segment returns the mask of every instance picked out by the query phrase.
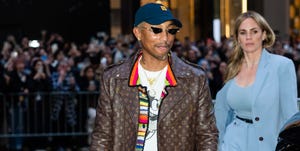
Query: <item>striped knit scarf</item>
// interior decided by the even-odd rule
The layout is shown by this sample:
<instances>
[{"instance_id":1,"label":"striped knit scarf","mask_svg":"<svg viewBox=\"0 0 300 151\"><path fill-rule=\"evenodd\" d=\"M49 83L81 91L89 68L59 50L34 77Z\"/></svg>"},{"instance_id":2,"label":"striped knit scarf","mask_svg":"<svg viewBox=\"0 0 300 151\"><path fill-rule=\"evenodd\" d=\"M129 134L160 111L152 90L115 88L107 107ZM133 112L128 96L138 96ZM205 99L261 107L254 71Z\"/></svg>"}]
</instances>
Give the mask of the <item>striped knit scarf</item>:
<instances>
[{"instance_id":1,"label":"striped knit scarf","mask_svg":"<svg viewBox=\"0 0 300 151\"><path fill-rule=\"evenodd\" d=\"M139 102L140 108L139 113L138 130L136 146L136 151L143 151L145 142L146 134L148 128L149 118L149 107L150 109L149 102L149 98L146 89L140 85L140 79L138 73L138 61L141 56L141 53L140 55L137 59L132 69L130 77L129 85L132 86L138 86L139 94ZM177 85L177 82L173 73L171 69L170 64L168 64L168 67L166 75L165 86L173 86ZM161 101L167 94L167 92L164 88L161 97Z\"/></svg>"}]
</instances>

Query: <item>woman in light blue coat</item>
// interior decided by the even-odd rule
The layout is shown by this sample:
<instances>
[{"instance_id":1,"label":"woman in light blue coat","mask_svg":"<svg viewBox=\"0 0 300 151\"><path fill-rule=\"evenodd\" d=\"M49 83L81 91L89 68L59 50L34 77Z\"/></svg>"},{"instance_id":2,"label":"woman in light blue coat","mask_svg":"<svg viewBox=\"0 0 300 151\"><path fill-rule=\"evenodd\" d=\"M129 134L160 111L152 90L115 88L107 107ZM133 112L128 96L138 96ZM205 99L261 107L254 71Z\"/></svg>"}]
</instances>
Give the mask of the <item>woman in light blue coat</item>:
<instances>
[{"instance_id":1,"label":"woman in light blue coat","mask_svg":"<svg viewBox=\"0 0 300 151\"><path fill-rule=\"evenodd\" d=\"M266 48L272 46L275 40L275 36L272 30L264 18L259 14L251 10L240 15L236 20L234 35L234 48L229 61L224 87L217 93L215 105L215 113L217 125L219 132L219 151L274 151L277 143L277 139L280 129L287 120L298 111L297 106L297 94L296 75L293 62L289 58L269 53Z\"/></svg>"}]
</instances>

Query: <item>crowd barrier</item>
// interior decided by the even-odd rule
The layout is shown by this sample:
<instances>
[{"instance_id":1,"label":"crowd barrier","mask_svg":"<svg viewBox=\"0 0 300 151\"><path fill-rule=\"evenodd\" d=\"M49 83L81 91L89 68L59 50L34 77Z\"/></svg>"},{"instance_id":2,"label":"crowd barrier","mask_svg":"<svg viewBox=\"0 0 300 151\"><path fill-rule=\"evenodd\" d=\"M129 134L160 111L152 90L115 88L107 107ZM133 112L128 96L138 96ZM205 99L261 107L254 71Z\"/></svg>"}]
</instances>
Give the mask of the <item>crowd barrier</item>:
<instances>
[{"instance_id":1,"label":"crowd barrier","mask_svg":"<svg viewBox=\"0 0 300 151\"><path fill-rule=\"evenodd\" d=\"M84 135L88 135L91 130L93 123L93 119L95 116L95 110L99 93L97 92L51 92L49 93L35 93L25 94L21 93L15 94L0 94L0 138L11 137L30 137L51 136ZM298 104L300 108L300 98L298 98Z\"/></svg>"},{"instance_id":2,"label":"crowd barrier","mask_svg":"<svg viewBox=\"0 0 300 151\"><path fill-rule=\"evenodd\" d=\"M47 93L31 93L27 94L23 93L13 94L0 94L0 141L19 138L25 139L34 137L38 138L42 137L69 136L87 136L92 132L94 120L96 114L95 110L99 93L95 92L51 92Z\"/></svg>"},{"instance_id":3,"label":"crowd barrier","mask_svg":"<svg viewBox=\"0 0 300 151\"><path fill-rule=\"evenodd\" d=\"M22 93L14 94L0 94L0 141L11 139L20 138L27 139L25 138L37 137L74 136L88 136L92 131L94 123L94 120L96 113L95 109L97 105L97 101L99 94L98 92L52 92L48 93L34 93L26 94ZM298 104L300 108L300 98L298 98Z\"/></svg>"}]
</instances>

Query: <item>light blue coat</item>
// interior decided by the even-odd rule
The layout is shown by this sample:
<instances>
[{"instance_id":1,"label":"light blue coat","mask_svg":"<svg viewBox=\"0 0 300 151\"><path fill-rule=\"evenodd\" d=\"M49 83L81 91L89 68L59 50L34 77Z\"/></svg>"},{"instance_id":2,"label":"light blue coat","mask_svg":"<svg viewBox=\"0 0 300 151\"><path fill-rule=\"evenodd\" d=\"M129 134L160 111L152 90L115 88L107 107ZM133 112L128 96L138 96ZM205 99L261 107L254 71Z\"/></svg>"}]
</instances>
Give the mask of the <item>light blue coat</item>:
<instances>
[{"instance_id":1,"label":"light blue coat","mask_svg":"<svg viewBox=\"0 0 300 151\"><path fill-rule=\"evenodd\" d=\"M258 130L255 130L254 138L250 138L251 144L257 144L252 146L251 151L274 151L277 144L277 139L280 129L287 120L298 111L297 102L297 86L295 69L292 61L285 57L278 55L272 54L263 49L256 75L255 81L253 85L252 106L252 114L253 126ZM223 139L225 132L227 126L233 121L235 114L228 104L227 95L228 87L232 84L233 80L229 80L217 94L215 105L215 114L217 126L219 133L219 146ZM239 135L235 137L242 139L246 136Z\"/></svg>"}]
</instances>

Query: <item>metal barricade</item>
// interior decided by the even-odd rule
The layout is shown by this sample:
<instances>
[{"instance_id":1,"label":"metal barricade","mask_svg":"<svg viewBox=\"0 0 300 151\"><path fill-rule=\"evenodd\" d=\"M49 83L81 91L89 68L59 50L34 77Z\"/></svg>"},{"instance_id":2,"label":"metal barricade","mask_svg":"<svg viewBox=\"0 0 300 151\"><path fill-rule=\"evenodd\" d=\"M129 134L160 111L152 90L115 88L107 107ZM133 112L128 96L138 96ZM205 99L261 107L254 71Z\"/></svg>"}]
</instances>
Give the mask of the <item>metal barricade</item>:
<instances>
[{"instance_id":1,"label":"metal barricade","mask_svg":"<svg viewBox=\"0 0 300 151\"><path fill-rule=\"evenodd\" d=\"M22 93L8 94L0 94L0 141L18 138L22 138L24 139L32 137L71 136L86 136L90 134L94 122L93 121L95 117L95 110L99 93L97 92L53 92L49 93L34 93L26 94Z\"/></svg>"},{"instance_id":2,"label":"metal barricade","mask_svg":"<svg viewBox=\"0 0 300 151\"><path fill-rule=\"evenodd\" d=\"M35 137L36 138L46 137L75 136L87 136L87 140L83 141L90 141L88 137L92 131L94 123L94 119L96 114L95 108L96 109L99 92L52 92L50 93L34 93L26 94L22 93L14 94L0 94L0 145L6 143L10 140L21 138L23 139ZM298 104L300 108L300 98L298 98Z\"/></svg>"}]
</instances>

